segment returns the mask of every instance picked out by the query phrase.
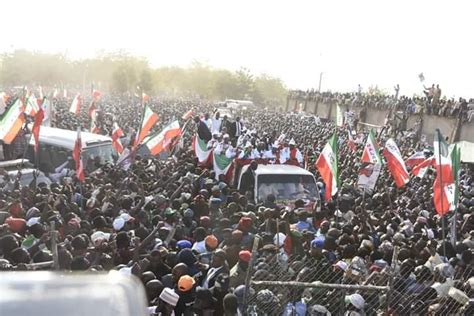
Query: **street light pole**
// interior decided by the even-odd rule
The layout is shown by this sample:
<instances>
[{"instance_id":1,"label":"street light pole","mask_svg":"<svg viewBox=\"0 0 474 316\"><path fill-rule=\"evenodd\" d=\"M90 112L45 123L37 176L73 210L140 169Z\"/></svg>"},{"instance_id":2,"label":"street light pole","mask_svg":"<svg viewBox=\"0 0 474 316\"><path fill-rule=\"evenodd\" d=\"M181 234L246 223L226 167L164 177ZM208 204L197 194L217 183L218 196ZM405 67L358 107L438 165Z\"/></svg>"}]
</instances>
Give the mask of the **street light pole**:
<instances>
[{"instance_id":1,"label":"street light pole","mask_svg":"<svg viewBox=\"0 0 474 316\"><path fill-rule=\"evenodd\" d=\"M318 93L319 92L321 92L321 86L322 82L323 72L320 72L319 81Z\"/></svg>"}]
</instances>

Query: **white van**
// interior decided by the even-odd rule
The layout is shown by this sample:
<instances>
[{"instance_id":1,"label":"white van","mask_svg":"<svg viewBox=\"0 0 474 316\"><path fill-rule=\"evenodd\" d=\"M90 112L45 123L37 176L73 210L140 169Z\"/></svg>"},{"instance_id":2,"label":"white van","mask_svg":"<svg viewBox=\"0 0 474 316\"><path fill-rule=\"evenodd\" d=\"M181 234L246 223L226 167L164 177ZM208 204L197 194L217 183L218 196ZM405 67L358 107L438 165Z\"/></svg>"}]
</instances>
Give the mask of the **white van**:
<instances>
[{"instance_id":1,"label":"white van","mask_svg":"<svg viewBox=\"0 0 474 316\"><path fill-rule=\"evenodd\" d=\"M29 315L42 316L58 315L79 316L85 315L92 316L118 316L149 315L145 290L139 279L133 276L125 275L120 272L114 271L107 273L57 273L42 271L34 272L1 272L0 277L0 315L10 315L25 316Z\"/></svg>"},{"instance_id":2,"label":"white van","mask_svg":"<svg viewBox=\"0 0 474 316\"><path fill-rule=\"evenodd\" d=\"M33 163L38 165L39 169L45 172L53 172L54 168L57 168L69 160L72 163L66 168L74 169L72 161L72 152L74 148L77 136L77 131L41 126L40 131L39 139L40 147L40 152L39 159L35 160L34 147L34 140L31 136L28 152L28 159ZM103 164L108 162L113 163L118 156L112 145L112 139L107 136L95 134L87 132L81 132L82 150L82 157L84 165L89 172L95 170L98 164Z\"/></svg>"},{"instance_id":3,"label":"white van","mask_svg":"<svg viewBox=\"0 0 474 316\"><path fill-rule=\"evenodd\" d=\"M259 164L254 174L254 201L256 204L264 202L269 194L275 195L277 204L287 205L299 199L305 200L305 204L314 204L319 198L315 177L312 173L300 167L291 165L269 164L265 165ZM248 169L250 165L246 165L242 169L239 176L238 188L240 189L242 184L242 176Z\"/></svg>"}]
</instances>

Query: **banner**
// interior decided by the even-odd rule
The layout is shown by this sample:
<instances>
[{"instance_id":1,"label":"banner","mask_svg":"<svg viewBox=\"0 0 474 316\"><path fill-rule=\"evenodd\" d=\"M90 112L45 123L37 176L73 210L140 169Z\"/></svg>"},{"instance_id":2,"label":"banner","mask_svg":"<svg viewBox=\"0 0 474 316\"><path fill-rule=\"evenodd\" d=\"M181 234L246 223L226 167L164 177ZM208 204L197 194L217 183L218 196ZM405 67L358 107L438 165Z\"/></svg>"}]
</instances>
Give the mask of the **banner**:
<instances>
[{"instance_id":1,"label":"banner","mask_svg":"<svg viewBox=\"0 0 474 316\"><path fill-rule=\"evenodd\" d=\"M359 176L357 184L359 188L364 189L369 192L373 191L375 187L378 178L380 174L382 164L380 163L376 163L378 164L367 164L361 168L359 172Z\"/></svg>"}]
</instances>

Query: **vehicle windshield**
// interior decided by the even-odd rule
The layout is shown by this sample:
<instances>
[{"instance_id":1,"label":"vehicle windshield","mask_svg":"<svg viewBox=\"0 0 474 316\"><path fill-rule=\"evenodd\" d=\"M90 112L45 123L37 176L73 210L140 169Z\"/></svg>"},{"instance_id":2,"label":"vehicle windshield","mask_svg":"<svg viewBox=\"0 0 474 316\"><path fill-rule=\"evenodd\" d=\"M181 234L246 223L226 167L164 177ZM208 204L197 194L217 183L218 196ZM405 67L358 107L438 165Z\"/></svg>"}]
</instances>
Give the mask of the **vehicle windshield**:
<instances>
[{"instance_id":1,"label":"vehicle windshield","mask_svg":"<svg viewBox=\"0 0 474 316\"><path fill-rule=\"evenodd\" d=\"M277 201L302 199L314 201L317 197L316 183L313 176L307 175L290 175L274 174L272 175L266 174L264 175L258 175L258 181L257 200L261 202L265 201L268 195L271 194L275 195Z\"/></svg>"},{"instance_id":2,"label":"vehicle windshield","mask_svg":"<svg viewBox=\"0 0 474 316\"><path fill-rule=\"evenodd\" d=\"M86 170L91 171L96 170L99 166L108 162L112 163L117 159L116 153L111 144L112 143L107 143L107 144L85 148L82 156L84 161L83 162L86 167Z\"/></svg>"}]
</instances>

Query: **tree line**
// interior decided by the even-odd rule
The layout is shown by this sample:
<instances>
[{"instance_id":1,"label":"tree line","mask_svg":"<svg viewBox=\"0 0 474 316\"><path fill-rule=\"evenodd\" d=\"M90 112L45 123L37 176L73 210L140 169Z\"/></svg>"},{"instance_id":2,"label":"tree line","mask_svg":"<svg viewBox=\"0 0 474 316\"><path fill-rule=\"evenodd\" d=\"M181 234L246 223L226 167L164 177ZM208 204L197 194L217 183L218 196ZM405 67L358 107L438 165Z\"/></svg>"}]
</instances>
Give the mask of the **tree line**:
<instances>
[{"instance_id":1,"label":"tree line","mask_svg":"<svg viewBox=\"0 0 474 316\"><path fill-rule=\"evenodd\" d=\"M206 64L195 62L188 67L171 66L159 67L151 67L149 61L145 58L132 55L125 52L101 53L92 58L77 60L69 58L65 55L23 50L16 50L10 53L4 53L0 55L0 83L3 89L14 86L29 86L40 85L46 87L84 89L92 84L100 90L118 93L134 93L138 90L142 90L151 95L178 96L194 96L212 100L235 99L248 99L253 101L257 104L268 106L280 106L285 104L288 91L282 80L276 77L266 74L255 75L249 70L244 68L234 71L212 67Z\"/></svg>"}]
</instances>

